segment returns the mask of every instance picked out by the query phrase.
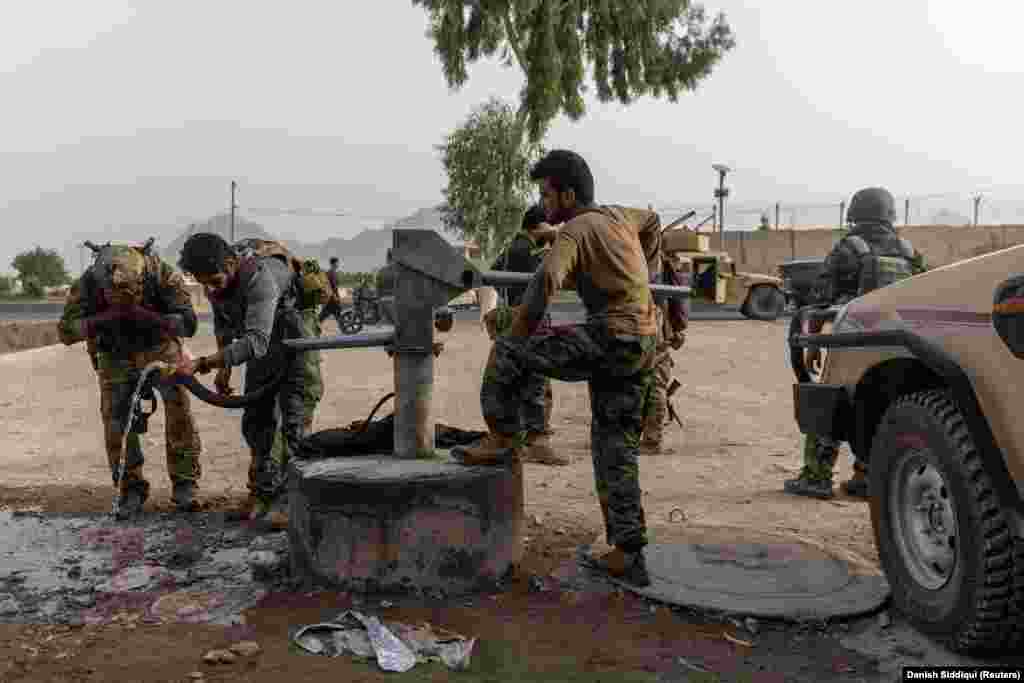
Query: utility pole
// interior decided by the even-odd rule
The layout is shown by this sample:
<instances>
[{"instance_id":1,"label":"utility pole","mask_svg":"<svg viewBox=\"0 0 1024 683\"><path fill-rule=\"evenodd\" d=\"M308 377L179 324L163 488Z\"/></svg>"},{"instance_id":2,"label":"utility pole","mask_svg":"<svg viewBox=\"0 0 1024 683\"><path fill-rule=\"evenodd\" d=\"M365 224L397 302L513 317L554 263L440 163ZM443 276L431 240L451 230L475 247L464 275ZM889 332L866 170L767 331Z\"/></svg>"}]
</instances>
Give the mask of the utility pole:
<instances>
[{"instance_id":1,"label":"utility pole","mask_svg":"<svg viewBox=\"0 0 1024 683\"><path fill-rule=\"evenodd\" d=\"M982 195L979 195L973 198L974 204L974 218L973 223L974 227L977 227L979 223L979 210L980 204L982 200Z\"/></svg>"},{"instance_id":2,"label":"utility pole","mask_svg":"<svg viewBox=\"0 0 1024 683\"><path fill-rule=\"evenodd\" d=\"M905 226L909 225L910 201L908 197L905 201L905 217L904 224Z\"/></svg>"},{"instance_id":3,"label":"utility pole","mask_svg":"<svg viewBox=\"0 0 1024 683\"><path fill-rule=\"evenodd\" d=\"M840 218L839 225L840 231L844 227L845 223L845 201L840 203Z\"/></svg>"},{"instance_id":4,"label":"utility pole","mask_svg":"<svg viewBox=\"0 0 1024 683\"><path fill-rule=\"evenodd\" d=\"M780 214L781 206L780 202L776 202L775 207L775 229L779 231L780 225Z\"/></svg>"},{"instance_id":5,"label":"utility pole","mask_svg":"<svg viewBox=\"0 0 1024 683\"><path fill-rule=\"evenodd\" d=\"M725 251L724 238L724 220L725 216L724 209L724 202L730 191L725 186L725 179L726 175L731 169L727 166L720 164L715 164L711 167L719 174L719 187L715 190L714 195L718 200L718 218L720 239L719 243L721 251Z\"/></svg>"},{"instance_id":6,"label":"utility pole","mask_svg":"<svg viewBox=\"0 0 1024 683\"><path fill-rule=\"evenodd\" d=\"M235 241L235 212L237 208L236 201L235 203L236 182L232 179L230 188L231 192L230 215L230 241L233 245Z\"/></svg>"}]
</instances>

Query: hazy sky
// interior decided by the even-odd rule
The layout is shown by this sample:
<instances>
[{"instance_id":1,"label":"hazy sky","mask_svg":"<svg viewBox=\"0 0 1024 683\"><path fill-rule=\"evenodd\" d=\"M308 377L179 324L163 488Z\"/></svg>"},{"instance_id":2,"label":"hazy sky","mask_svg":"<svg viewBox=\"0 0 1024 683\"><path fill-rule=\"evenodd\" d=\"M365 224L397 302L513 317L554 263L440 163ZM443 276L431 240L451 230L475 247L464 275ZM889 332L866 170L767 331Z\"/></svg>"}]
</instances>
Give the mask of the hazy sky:
<instances>
[{"instance_id":1,"label":"hazy sky","mask_svg":"<svg viewBox=\"0 0 1024 683\"><path fill-rule=\"evenodd\" d=\"M378 217L398 217L440 200L445 178L433 146L490 94L514 99L521 82L518 71L493 64L478 64L462 92L449 92L426 36L427 15L407 0L292 2L145 2L10 0L0 4L0 90L3 103L0 135L0 271L8 270L13 254L36 245L64 250L73 239L156 235L165 243L186 224L227 208L229 179L238 178L240 206L351 209L359 218L326 220L249 216L285 235L315 241L331 236L350 237ZM589 100L588 114L580 123L557 122L546 141L547 146L575 148L591 162L600 201L652 203L660 207L710 206L715 161L733 166L729 182L735 207L780 201L793 205L838 202L863 185L883 184L902 197L983 191L1011 200L1023 183L1019 170L1019 94L1024 88L1024 56L1013 33L1024 23L1024 5L1003 0L920 0L839 2L715 0L705 8L725 11L737 35L737 47L698 90L677 102L642 100L628 107Z\"/></svg>"}]
</instances>

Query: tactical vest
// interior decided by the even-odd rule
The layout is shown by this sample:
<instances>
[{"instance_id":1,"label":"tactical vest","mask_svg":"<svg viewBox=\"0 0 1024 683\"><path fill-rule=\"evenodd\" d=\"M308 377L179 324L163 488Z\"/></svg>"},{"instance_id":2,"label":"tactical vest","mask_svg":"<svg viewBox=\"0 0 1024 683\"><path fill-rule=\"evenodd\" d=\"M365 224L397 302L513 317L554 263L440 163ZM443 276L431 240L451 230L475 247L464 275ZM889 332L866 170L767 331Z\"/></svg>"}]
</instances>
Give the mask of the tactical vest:
<instances>
[{"instance_id":1,"label":"tactical vest","mask_svg":"<svg viewBox=\"0 0 1024 683\"><path fill-rule=\"evenodd\" d=\"M898 253L881 253L860 236L850 235L843 239L851 247L858 258L859 264L857 287L857 297L910 277L914 274L912 263L914 256L914 249L906 239L898 238Z\"/></svg>"},{"instance_id":2,"label":"tactical vest","mask_svg":"<svg viewBox=\"0 0 1024 683\"><path fill-rule=\"evenodd\" d=\"M117 354L139 352L153 349L160 345L162 337L160 329L150 324L132 320L118 320L104 325L98 330L94 345L96 351ZM80 279L82 318L88 318L103 312L111 306L104 292L112 287L111 256L110 243L102 247ZM168 311L160 292L158 276L159 259L137 247L131 247L144 255L146 264L143 279L142 306L166 315Z\"/></svg>"}]
</instances>

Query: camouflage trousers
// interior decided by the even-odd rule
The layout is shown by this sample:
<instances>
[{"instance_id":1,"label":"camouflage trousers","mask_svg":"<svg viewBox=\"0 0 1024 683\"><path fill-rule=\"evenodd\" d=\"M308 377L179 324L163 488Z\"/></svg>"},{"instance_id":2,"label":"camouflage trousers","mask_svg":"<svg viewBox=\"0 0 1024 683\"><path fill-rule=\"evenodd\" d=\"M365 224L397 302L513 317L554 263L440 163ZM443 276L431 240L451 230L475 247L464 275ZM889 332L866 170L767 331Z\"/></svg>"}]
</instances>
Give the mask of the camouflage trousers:
<instances>
[{"instance_id":1,"label":"camouflage trousers","mask_svg":"<svg viewBox=\"0 0 1024 683\"><path fill-rule=\"evenodd\" d=\"M616 336L595 325L573 325L543 331L526 338L498 336L481 387L481 405L485 420L492 431L522 436L524 431L525 380L532 373L568 382L588 381L592 414L591 447L597 493L604 518L608 543L629 550L639 549L648 543L639 482L638 448L652 382L655 337Z\"/></svg>"},{"instance_id":2,"label":"camouflage trousers","mask_svg":"<svg viewBox=\"0 0 1024 683\"><path fill-rule=\"evenodd\" d=\"M550 378L540 374L531 374L524 379L522 391L523 403L523 416L525 427L528 432L545 433L550 432L550 419L553 407L553 392ZM495 335L504 335L512 325L512 307L502 304L497 307ZM541 331L547 331L550 327L550 317L543 322ZM488 366L492 365L495 351L492 346L491 355L488 361Z\"/></svg>"},{"instance_id":3,"label":"camouflage trousers","mask_svg":"<svg viewBox=\"0 0 1024 683\"><path fill-rule=\"evenodd\" d=\"M321 351L307 351L302 356L302 364L304 376L303 387L304 391L303 408L303 438L312 432L316 409L323 395L323 386L321 370ZM311 338L319 337L322 331L319 318L315 308L309 308L301 311L305 334ZM282 432L278 429L275 433L271 457L284 471L287 466L288 457Z\"/></svg>"},{"instance_id":4,"label":"camouflage trousers","mask_svg":"<svg viewBox=\"0 0 1024 683\"><path fill-rule=\"evenodd\" d=\"M834 470L838 455L840 444L828 437L812 435L806 435L803 452L803 468L802 473L805 478L820 481L832 481ZM853 465L855 472L867 473L867 465L856 459Z\"/></svg>"},{"instance_id":5,"label":"camouflage trousers","mask_svg":"<svg viewBox=\"0 0 1024 683\"><path fill-rule=\"evenodd\" d=\"M108 463L114 483L118 483L119 465L123 449L125 461L125 489L139 489L144 497L148 496L149 486L143 475L144 457L139 433L125 434L132 396L145 365L159 360L176 366L182 345L176 340L168 340L159 347L149 351L121 354L100 351L95 358L101 399L100 404ZM200 456L201 441L190 406L190 397L185 387L158 385L157 390L164 408L165 422L165 445L167 473L172 483L182 481L198 481L201 476Z\"/></svg>"},{"instance_id":6,"label":"camouflage trousers","mask_svg":"<svg viewBox=\"0 0 1024 683\"><path fill-rule=\"evenodd\" d=\"M248 487L252 495L267 501L278 498L285 490L287 463L304 436L307 406L306 378L309 371L303 353L291 354L286 352L281 340L307 337L306 316L298 310L284 309L277 312L268 352L264 357L247 361L245 380L246 392L251 393L271 380L283 369L284 377L276 392L272 392L257 402L245 407L242 417L242 432L251 452Z\"/></svg>"},{"instance_id":7,"label":"camouflage trousers","mask_svg":"<svg viewBox=\"0 0 1024 683\"><path fill-rule=\"evenodd\" d=\"M674 367L674 361L671 354L671 347L666 345L659 345L655 355L653 380L650 404L644 423L643 438L647 442L660 444L663 438L663 431L668 418L668 401L667 392L672 380L672 371Z\"/></svg>"}]
</instances>

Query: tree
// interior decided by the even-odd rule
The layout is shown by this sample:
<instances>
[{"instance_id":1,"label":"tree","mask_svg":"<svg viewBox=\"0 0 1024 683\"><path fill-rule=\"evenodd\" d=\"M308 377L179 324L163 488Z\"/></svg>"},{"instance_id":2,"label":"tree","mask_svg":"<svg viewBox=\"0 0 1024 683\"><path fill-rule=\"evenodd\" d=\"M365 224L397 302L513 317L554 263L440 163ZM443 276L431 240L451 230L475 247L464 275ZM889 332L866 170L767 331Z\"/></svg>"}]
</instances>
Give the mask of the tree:
<instances>
[{"instance_id":1,"label":"tree","mask_svg":"<svg viewBox=\"0 0 1024 683\"><path fill-rule=\"evenodd\" d=\"M6 296L12 294L14 287L14 278L10 276L0 275L0 296Z\"/></svg>"},{"instance_id":2,"label":"tree","mask_svg":"<svg viewBox=\"0 0 1024 683\"><path fill-rule=\"evenodd\" d=\"M561 112L576 122L585 114L583 95L588 92L587 71L601 103L615 99L626 105L644 94L677 102L680 92L693 91L736 42L723 13L708 21L704 8L687 0L434 0L413 0L413 6L422 6L431 18L427 36L433 40L448 86L456 91L468 81L467 64L499 55L507 67L517 63L527 80L521 92L517 119L533 142L539 142L553 119Z\"/></svg>"},{"instance_id":3,"label":"tree","mask_svg":"<svg viewBox=\"0 0 1024 683\"><path fill-rule=\"evenodd\" d=\"M71 278L66 269L63 258L54 250L45 250L37 246L34 250L19 253L12 262L12 266L19 274L21 280L27 291L27 284L30 279L34 279L40 287L57 286L71 283Z\"/></svg>"},{"instance_id":4,"label":"tree","mask_svg":"<svg viewBox=\"0 0 1024 683\"><path fill-rule=\"evenodd\" d=\"M529 176L530 168L545 152L539 144L522 140L515 110L509 104L493 98L478 108L437 147L449 181L443 192L446 201L440 208L445 229L465 240L473 240L479 245L483 259L489 263L520 226L534 188Z\"/></svg>"}]
</instances>

